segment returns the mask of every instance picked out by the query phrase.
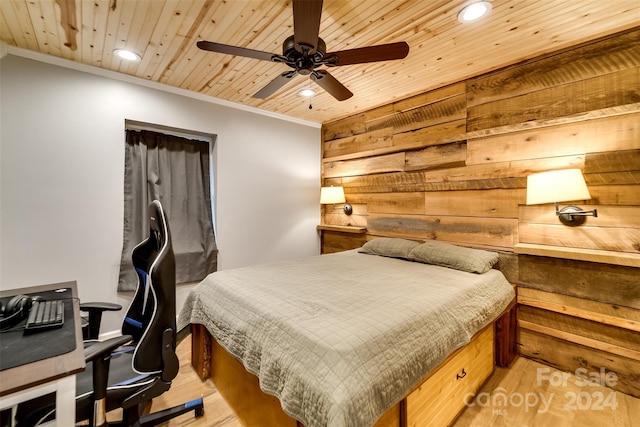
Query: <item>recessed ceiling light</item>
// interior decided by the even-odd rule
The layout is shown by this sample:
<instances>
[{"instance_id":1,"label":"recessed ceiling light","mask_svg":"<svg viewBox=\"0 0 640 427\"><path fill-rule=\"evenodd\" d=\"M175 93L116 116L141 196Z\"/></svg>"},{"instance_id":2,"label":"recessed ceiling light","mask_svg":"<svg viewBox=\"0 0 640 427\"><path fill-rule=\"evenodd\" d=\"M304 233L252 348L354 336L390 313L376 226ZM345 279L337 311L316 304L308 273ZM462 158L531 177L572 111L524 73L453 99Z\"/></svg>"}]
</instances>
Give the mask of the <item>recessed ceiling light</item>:
<instances>
[{"instance_id":1,"label":"recessed ceiling light","mask_svg":"<svg viewBox=\"0 0 640 427\"><path fill-rule=\"evenodd\" d=\"M466 23L475 21L486 15L492 8L491 2L487 1L479 1L467 5L459 12L458 16L458 20L463 23Z\"/></svg>"},{"instance_id":2,"label":"recessed ceiling light","mask_svg":"<svg viewBox=\"0 0 640 427\"><path fill-rule=\"evenodd\" d=\"M314 95L315 95L316 92L313 89L307 88L303 89L299 92L300 97L301 96L306 97L310 97Z\"/></svg>"},{"instance_id":3,"label":"recessed ceiling light","mask_svg":"<svg viewBox=\"0 0 640 427\"><path fill-rule=\"evenodd\" d=\"M118 57L124 60L134 62L138 62L141 60L141 56L138 54L132 51L124 49L115 49L114 52Z\"/></svg>"}]
</instances>

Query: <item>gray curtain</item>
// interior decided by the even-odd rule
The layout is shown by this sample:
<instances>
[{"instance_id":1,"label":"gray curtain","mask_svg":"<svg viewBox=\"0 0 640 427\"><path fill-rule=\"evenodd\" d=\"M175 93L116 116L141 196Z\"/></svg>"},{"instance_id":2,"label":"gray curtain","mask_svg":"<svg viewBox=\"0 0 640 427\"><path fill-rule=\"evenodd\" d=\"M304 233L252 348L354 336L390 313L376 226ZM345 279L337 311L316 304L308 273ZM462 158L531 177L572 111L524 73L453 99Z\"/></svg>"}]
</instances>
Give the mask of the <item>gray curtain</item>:
<instances>
[{"instance_id":1,"label":"gray curtain","mask_svg":"<svg viewBox=\"0 0 640 427\"><path fill-rule=\"evenodd\" d=\"M176 284L200 280L217 269L217 251L212 223L209 163L209 147L207 143L145 130L127 130L125 150L124 205L124 235L118 287L119 291L135 290L137 283L131 260L132 249L148 235L147 207L152 200L156 199L160 201L167 216L176 260Z\"/></svg>"}]
</instances>

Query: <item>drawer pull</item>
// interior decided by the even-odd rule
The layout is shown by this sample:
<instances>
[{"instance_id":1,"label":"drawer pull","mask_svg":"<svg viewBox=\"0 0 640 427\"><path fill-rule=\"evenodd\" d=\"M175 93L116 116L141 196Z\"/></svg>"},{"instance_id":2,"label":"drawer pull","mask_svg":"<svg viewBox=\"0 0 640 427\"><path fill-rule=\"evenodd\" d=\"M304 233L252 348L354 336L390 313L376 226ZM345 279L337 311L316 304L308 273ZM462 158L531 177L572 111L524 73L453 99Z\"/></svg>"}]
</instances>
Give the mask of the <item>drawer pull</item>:
<instances>
[{"instance_id":1,"label":"drawer pull","mask_svg":"<svg viewBox=\"0 0 640 427\"><path fill-rule=\"evenodd\" d=\"M456 374L456 379L461 379L465 377L467 373L465 371L463 367L461 374Z\"/></svg>"}]
</instances>

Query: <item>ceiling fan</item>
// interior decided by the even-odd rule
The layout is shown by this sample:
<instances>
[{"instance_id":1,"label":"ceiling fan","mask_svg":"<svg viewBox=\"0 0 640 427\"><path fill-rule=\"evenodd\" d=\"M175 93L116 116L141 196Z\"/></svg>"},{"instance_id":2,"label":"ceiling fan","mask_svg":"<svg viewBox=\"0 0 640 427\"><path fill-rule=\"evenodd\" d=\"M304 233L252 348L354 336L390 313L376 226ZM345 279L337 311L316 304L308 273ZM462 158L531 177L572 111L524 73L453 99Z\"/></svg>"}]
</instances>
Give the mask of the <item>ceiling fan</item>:
<instances>
[{"instance_id":1,"label":"ceiling fan","mask_svg":"<svg viewBox=\"0 0 640 427\"><path fill-rule=\"evenodd\" d=\"M198 41L197 45L200 49L215 52L285 64L293 69L281 74L252 96L263 99L268 97L282 87L297 74L308 76L340 102L353 96L352 92L325 70L316 69L324 65L330 67L400 59L406 58L410 49L406 42L401 42L351 49L333 52L326 52L326 44L319 36L319 30L322 11L323 0L292 0L293 10L294 34L283 41L283 55L202 40Z\"/></svg>"}]
</instances>

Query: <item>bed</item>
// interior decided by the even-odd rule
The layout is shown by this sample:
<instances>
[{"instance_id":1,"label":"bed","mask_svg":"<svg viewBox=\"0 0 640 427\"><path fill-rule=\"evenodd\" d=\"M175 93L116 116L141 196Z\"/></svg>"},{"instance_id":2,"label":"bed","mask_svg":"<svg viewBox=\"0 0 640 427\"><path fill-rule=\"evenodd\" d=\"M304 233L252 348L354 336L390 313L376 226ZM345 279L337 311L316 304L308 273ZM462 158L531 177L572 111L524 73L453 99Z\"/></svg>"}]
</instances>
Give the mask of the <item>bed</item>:
<instances>
[{"instance_id":1,"label":"bed","mask_svg":"<svg viewBox=\"0 0 640 427\"><path fill-rule=\"evenodd\" d=\"M493 370L495 322L512 308L515 294L513 288L499 271L493 268L498 254L434 242L419 243L401 239L378 238L357 250L216 272L210 275L191 291L179 316L178 329L192 325L194 344L191 360L201 375L232 384L241 400L253 394L247 389L259 387L265 396L265 411L281 410L296 426L369 427L373 425L419 425L420 419L433 421L434 411L440 411L439 398L445 406L457 406L438 416L447 424L457 413L472 389L474 393ZM446 398L440 395L445 383L454 373L458 376ZM273 416L265 413L257 415L260 420ZM460 380L469 384L461 388L456 385Z\"/></svg>"}]
</instances>

